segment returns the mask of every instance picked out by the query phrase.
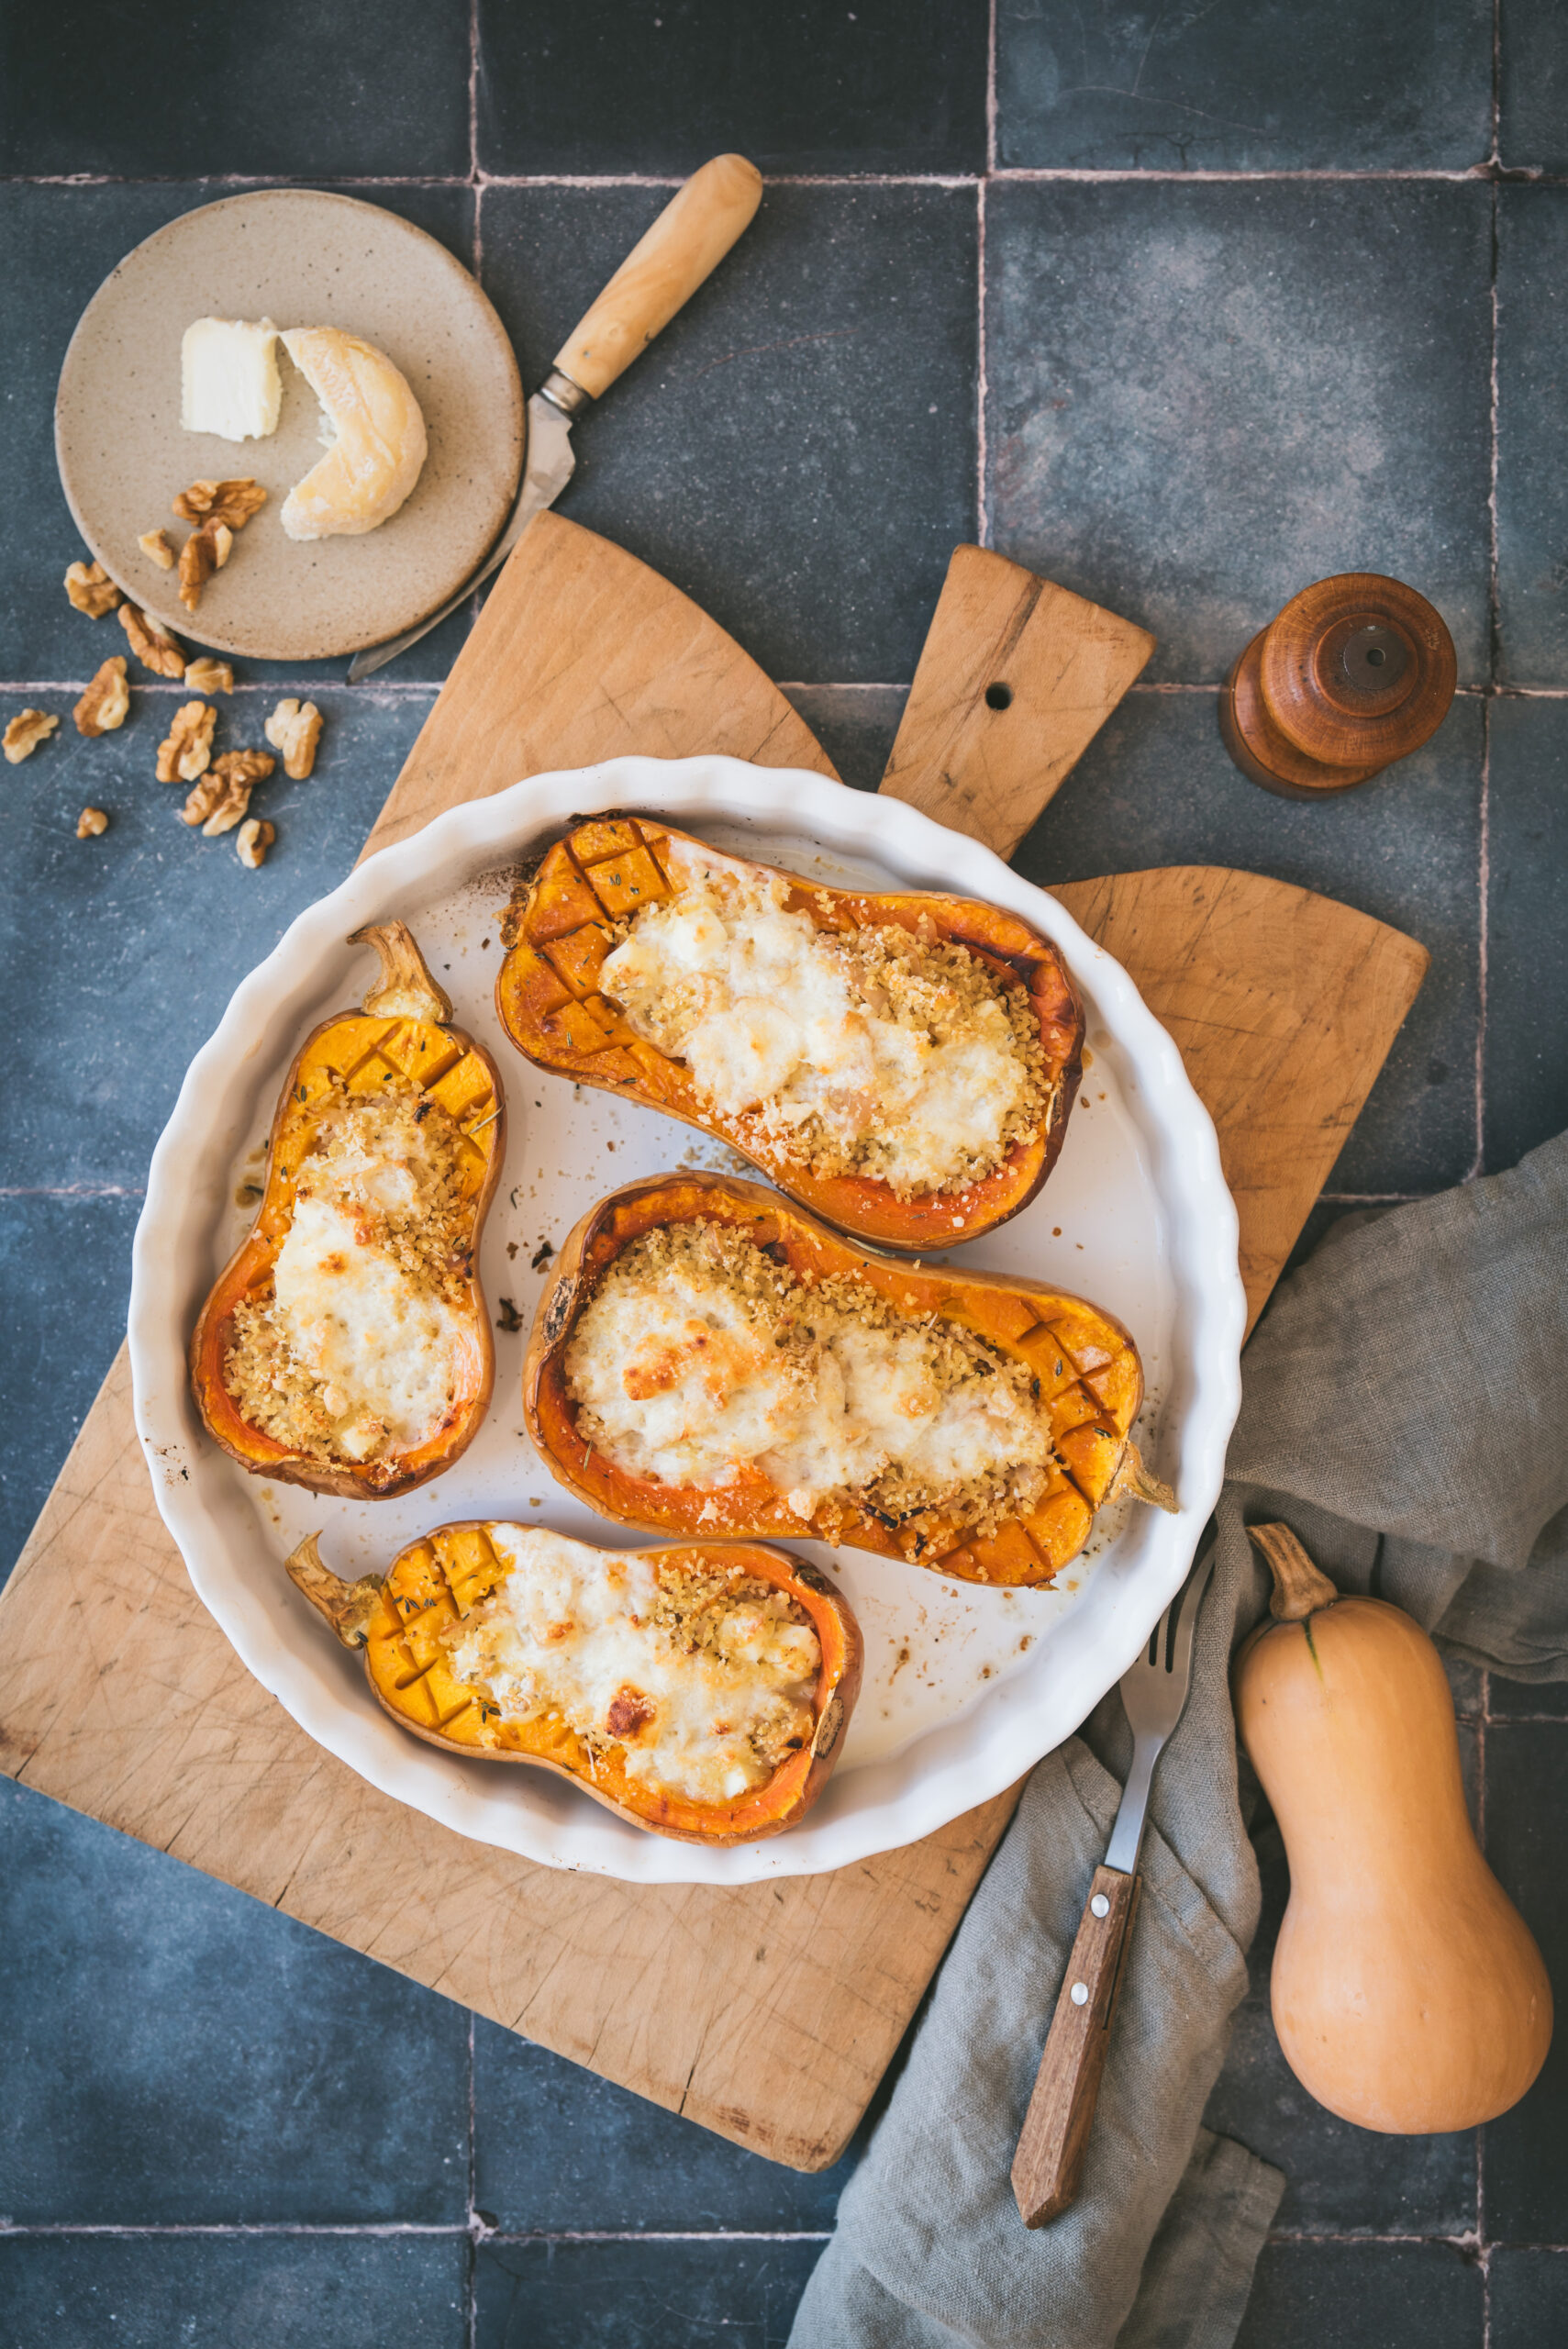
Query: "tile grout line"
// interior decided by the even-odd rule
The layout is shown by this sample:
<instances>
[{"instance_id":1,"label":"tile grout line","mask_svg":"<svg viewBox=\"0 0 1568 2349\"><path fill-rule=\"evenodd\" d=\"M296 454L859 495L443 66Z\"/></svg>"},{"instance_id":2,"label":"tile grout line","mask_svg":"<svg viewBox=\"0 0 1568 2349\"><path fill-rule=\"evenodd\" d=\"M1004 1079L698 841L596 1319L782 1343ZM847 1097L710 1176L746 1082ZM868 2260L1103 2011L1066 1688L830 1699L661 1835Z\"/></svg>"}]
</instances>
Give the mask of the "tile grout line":
<instances>
[{"instance_id":1,"label":"tile grout line","mask_svg":"<svg viewBox=\"0 0 1568 2349\"><path fill-rule=\"evenodd\" d=\"M17 2239L97 2237L126 2239L203 2237L206 2238L312 2237L392 2240L407 2238L473 2239L473 2230L461 2223L400 2221L321 2222L265 2221L136 2223L61 2221L28 2223L0 2223L0 2243ZM828 2242L831 2230L633 2230L628 2229L510 2231L484 2230L484 2241L496 2243Z\"/></svg>"},{"instance_id":2,"label":"tile grout line","mask_svg":"<svg viewBox=\"0 0 1568 2349\"><path fill-rule=\"evenodd\" d=\"M476 2207L476 2156L475 2016L471 2009L468 2015L467 2051L467 2121L468 2142L467 2187L468 2217L465 2275L465 2349L477 2349L477 2258L479 2221ZM473 17L477 24L477 0L473 0Z\"/></svg>"},{"instance_id":3,"label":"tile grout line","mask_svg":"<svg viewBox=\"0 0 1568 2349\"><path fill-rule=\"evenodd\" d=\"M976 458L977 463L975 513L977 541L982 548L990 548L993 540L989 489L987 338L986 322L987 274L986 238L987 221L986 184L983 182L977 189L976 205L977 246L976 394Z\"/></svg>"},{"instance_id":4,"label":"tile grout line","mask_svg":"<svg viewBox=\"0 0 1568 2349\"><path fill-rule=\"evenodd\" d=\"M843 187L847 188L904 186L964 189L988 179L1025 184L1485 184L1498 182L1533 186L1568 185L1568 173L1507 169L1491 158L1467 167L1352 169L1316 168L1161 170L1130 168L996 166L989 171L874 173L763 173L763 185ZM681 173L501 173L473 168L462 173L278 174L209 172L186 174L40 174L0 173L0 185L73 188L108 186L157 187L464 188L468 187L593 189L681 186Z\"/></svg>"},{"instance_id":5,"label":"tile grout line","mask_svg":"<svg viewBox=\"0 0 1568 2349\"><path fill-rule=\"evenodd\" d=\"M986 129L985 171L987 176L994 175L997 168L997 148L996 134L998 115L996 72L997 47L997 0L989 0L987 33L986 94L985 100Z\"/></svg>"}]
</instances>

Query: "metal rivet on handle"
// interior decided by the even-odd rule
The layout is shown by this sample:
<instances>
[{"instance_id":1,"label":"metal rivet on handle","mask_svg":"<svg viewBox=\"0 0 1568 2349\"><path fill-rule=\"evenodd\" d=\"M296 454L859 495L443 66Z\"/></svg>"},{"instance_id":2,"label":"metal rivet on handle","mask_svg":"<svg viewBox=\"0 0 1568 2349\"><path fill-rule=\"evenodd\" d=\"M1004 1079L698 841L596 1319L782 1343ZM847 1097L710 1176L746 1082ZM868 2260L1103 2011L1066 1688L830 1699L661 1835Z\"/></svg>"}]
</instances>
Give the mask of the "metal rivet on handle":
<instances>
[{"instance_id":1,"label":"metal rivet on handle","mask_svg":"<svg viewBox=\"0 0 1568 2349\"><path fill-rule=\"evenodd\" d=\"M1108 1914L1109 1909L1108 1898L1102 1894L1093 1896L1090 1905L1092 1913L1097 1918L1103 1919Z\"/></svg>"},{"instance_id":2,"label":"metal rivet on handle","mask_svg":"<svg viewBox=\"0 0 1568 2349\"><path fill-rule=\"evenodd\" d=\"M1073 2004L1081 2007L1088 2002L1089 1992L1087 1985L1081 1981L1072 1984L1070 1995Z\"/></svg>"}]
</instances>

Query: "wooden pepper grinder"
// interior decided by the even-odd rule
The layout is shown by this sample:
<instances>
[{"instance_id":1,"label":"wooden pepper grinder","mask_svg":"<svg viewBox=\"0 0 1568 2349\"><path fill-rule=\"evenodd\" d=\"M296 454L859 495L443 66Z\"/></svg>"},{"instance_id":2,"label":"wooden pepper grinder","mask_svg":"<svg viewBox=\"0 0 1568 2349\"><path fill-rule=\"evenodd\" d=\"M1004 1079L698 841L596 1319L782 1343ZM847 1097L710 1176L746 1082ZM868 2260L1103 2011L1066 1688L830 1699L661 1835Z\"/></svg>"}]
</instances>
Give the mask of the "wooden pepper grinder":
<instances>
[{"instance_id":1,"label":"wooden pepper grinder","mask_svg":"<svg viewBox=\"0 0 1568 2349\"><path fill-rule=\"evenodd\" d=\"M1318 582L1297 594L1240 654L1219 697L1220 731L1232 759L1250 779L1283 796L1311 799L1357 785L1420 747L1442 722L1455 691L1456 662L1451 638L1440 616L1421 596L1395 579L1370 573L1346 573Z\"/></svg>"}]
</instances>

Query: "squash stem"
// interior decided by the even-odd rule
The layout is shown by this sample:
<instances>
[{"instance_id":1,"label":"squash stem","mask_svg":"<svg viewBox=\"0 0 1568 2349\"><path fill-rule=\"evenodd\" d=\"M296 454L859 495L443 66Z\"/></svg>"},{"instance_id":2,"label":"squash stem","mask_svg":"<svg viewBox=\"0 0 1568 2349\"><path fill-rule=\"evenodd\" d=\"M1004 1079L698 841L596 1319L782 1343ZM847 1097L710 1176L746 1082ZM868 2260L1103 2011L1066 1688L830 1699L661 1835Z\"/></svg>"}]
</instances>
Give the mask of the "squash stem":
<instances>
[{"instance_id":1,"label":"squash stem","mask_svg":"<svg viewBox=\"0 0 1568 2349\"><path fill-rule=\"evenodd\" d=\"M393 920L385 924L367 926L350 936L349 944L371 944L381 961L381 975L361 1000L363 1011L373 1016L409 1018L439 1025L451 1020L452 1002L434 980L410 931L401 920Z\"/></svg>"},{"instance_id":2,"label":"squash stem","mask_svg":"<svg viewBox=\"0 0 1568 2349\"><path fill-rule=\"evenodd\" d=\"M342 1645L356 1651L366 1645L369 1624L379 1606L382 1594L382 1582L373 1575L350 1584L328 1570L319 1553L319 1533L306 1536L284 1562L291 1579L332 1626Z\"/></svg>"},{"instance_id":3,"label":"squash stem","mask_svg":"<svg viewBox=\"0 0 1568 2349\"><path fill-rule=\"evenodd\" d=\"M1305 1621L1314 1612L1333 1605L1340 1596L1336 1586L1316 1566L1293 1531L1281 1522L1246 1528L1250 1538L1270 1567L1273 1586L1270 1600L1271 1615L1282 1621Z\"/></svg>"}]
</instances>

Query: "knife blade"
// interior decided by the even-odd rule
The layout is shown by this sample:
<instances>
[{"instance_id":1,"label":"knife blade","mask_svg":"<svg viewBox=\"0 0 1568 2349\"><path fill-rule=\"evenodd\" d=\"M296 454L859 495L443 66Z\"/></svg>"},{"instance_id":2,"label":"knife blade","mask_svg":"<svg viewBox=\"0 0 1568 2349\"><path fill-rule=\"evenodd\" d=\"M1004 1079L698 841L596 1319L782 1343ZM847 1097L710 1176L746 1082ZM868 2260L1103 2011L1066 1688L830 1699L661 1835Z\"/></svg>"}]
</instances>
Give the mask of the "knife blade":
<instances>
[{"instance_id":1,"label":"knife blade","mask_svg":"<svg viewBox=\"0 0 1568 2349\"><path fill-rule=\"evenodd\" d=\"M614 274L558 353L550 376L527 404L526 462L522 484L508 521L481 568L445 603L399 637L359 653L349 667L349 682L359 683L408 649L463 602L504 562L537 514L551 506L572 478L576 460L570 430L577 417L608 388L711 273L753 217L762 196L762 176L746 158L728 153L713 159L685 182Z\"/></svg>"}]
</instances>

